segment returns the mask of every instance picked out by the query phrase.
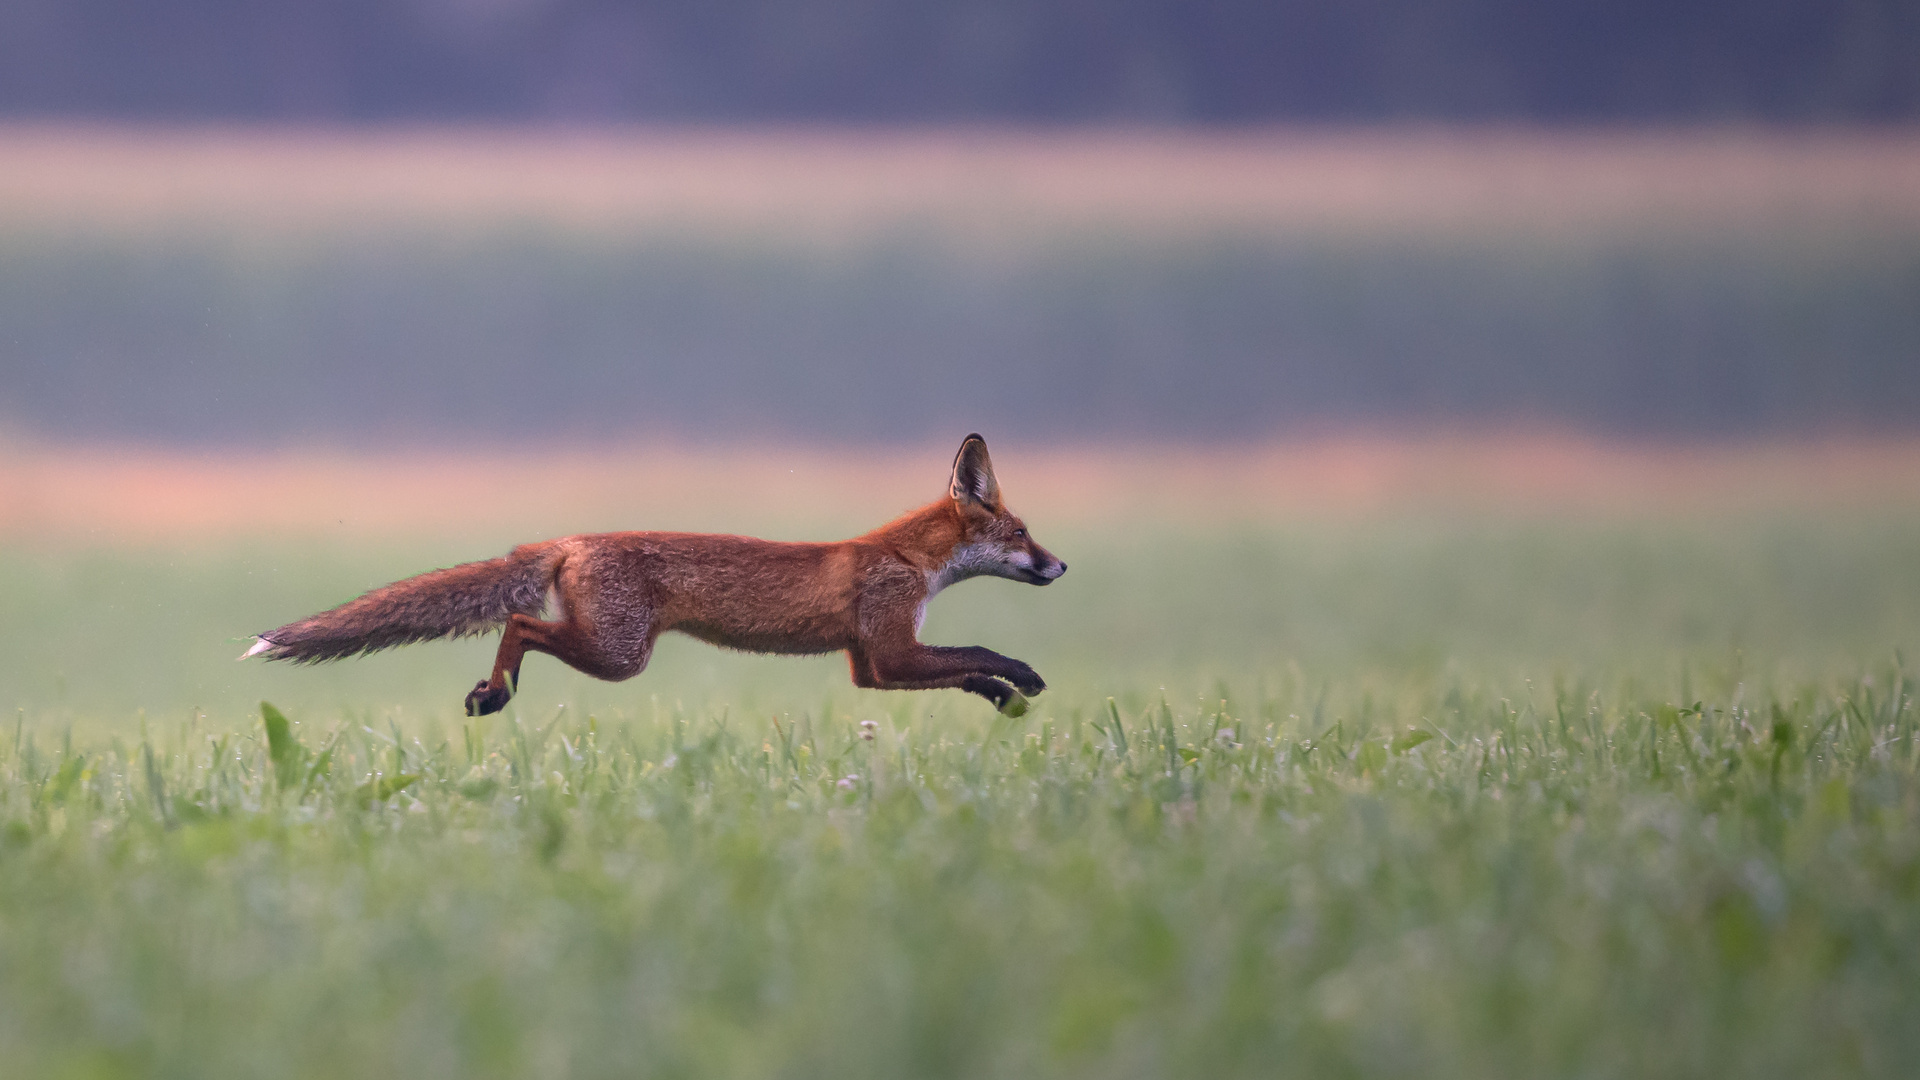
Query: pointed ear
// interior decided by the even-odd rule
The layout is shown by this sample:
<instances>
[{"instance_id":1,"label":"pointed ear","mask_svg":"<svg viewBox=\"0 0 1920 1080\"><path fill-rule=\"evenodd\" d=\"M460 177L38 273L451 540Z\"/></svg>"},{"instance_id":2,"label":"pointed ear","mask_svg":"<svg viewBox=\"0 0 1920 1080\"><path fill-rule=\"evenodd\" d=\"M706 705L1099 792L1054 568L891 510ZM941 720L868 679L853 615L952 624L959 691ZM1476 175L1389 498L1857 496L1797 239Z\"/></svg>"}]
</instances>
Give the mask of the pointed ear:
<instances>
[{"instance_id":1,"label":"pointed ear","mask_svg":"<svg viewBox=\"0 0 1920 1080\"><path fill-rule=\"evenodd\" d=\"M964 441L955 459L949 491L953 499L963 507L975 506L993 512L1001 510L1000 492L984 440L979 434L970 434Z\"/></svg>"}]
</instances>

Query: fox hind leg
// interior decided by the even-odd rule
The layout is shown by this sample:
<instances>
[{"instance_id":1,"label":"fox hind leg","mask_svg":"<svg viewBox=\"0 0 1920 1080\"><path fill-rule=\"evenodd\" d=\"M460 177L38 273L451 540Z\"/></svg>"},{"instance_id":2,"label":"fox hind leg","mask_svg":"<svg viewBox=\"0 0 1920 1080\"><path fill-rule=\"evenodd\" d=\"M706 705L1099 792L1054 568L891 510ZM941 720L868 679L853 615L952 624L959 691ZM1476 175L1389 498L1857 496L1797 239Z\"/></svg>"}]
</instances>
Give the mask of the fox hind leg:
<instances>
[{"instance_id":1,"label":"fox hind leg","mask_svg":"<svg viewBox=\"0 0 1920 1080\"><path fill-rule=\"evenodd\" d=\"M466 696L467 715L485 715L500 711L517 691L521 666L527 651L543 652L584 673L604 680L619 681L639 673L647 665L655 638L650 619L627 620L610 633L597 633L573 613L561 621L542 621L524 614L511 615L504 630L492 673Z\"/></svg>"},{"instance_id":2,"label":"fox hind leg","mask_svg":"<svg viewBox=\"0 0 1920 1080\"><path fill-rule=\"evenodd\" d=\"M517 685L517 678L511 676L496 688L489 679L480 680L472 691L466 696L464 704L466 714L470 716L488 715L500 711L512 697Z\"/></svg>"}]
</instances>

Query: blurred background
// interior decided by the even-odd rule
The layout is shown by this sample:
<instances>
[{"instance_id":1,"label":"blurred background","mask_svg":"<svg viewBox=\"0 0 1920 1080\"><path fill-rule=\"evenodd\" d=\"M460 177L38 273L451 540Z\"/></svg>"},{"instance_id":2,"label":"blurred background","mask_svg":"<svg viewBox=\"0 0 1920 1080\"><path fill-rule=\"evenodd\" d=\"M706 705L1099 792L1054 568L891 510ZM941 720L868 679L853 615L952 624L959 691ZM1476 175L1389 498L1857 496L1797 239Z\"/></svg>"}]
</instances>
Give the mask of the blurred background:
<instances>
[{"instance_id":1,"label":"blurred background","mask_svg":"<svg viewBox=\"0 0 1920 1080\"><path fill-rule=\"evenodd\" d=\"M514 541L600 528L724 528L792 538L846 535L938 493L961 435L986 433L1014 504L1077 569L1059 588L941 602L928 635L1025 647L1043 668L1157 686L1176 654L1186 681L1315 665L1584 662L1749 647L1846 661L1913 637L1909 594L1920 443L1920 8L1905 0L1522 4L1506 0L743 2L736 0L13 0L0 6L0 538L11 627L0 641L0 706L238 702L294 684L337 700L458 702L440 684L485 661L482 641L408 661L298 673L228 664L252 633L423 567L489 555ZM89 678L99 641L140 640L138 677ZM673 653L636 693L673 691ZM738 687L737 665L699 685Z\"/></svg>"},{"instance_id":2,"label":"blurred background","mask_svg":"<svg viewBox=\"0 0 1920 1080\"><path fill-rule=\"evenodd\" d=\"M1581 0L1543 6L1510 0L1184 0L947 0L791 0L315 0L15 0L0 16L0 106L17 115L153 120L478 121L1228 123L1504 120L1535 122L1902 121L1920 108L1920 78L1911 61L1920 38L1920 15L1903 0L1755 0L1742 4Z\"/></svg>"},{"instance_id":3,"label":"blurred background","mask_svg":"<svg viewBox=\"0 0 1920 1080\"><path fill-rule=\"evenodd\" d=\"M17 0L0 12L0 427L15 438L212 446L343 446L643 439L894 444L973 429L1040 442L1135 439L1232 442L1356 427L1549 426L1603 434L1687 438L1909 429L1920 394L1920 11L1900 0L1521 4L1508 0L1013 2L617 2L613 0Z\"/></svg>"}]
</instances>

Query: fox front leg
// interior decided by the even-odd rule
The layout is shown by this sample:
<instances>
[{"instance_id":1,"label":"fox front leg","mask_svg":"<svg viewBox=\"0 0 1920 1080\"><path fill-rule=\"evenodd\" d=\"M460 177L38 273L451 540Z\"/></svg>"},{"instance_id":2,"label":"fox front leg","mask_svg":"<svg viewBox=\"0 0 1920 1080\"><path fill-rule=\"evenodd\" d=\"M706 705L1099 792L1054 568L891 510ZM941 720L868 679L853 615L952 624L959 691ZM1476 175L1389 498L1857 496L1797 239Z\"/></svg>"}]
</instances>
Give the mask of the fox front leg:
<instances>
[{"instance_id":1,"label":"fox front leg","mask_svg":"<svg viewBox=\"0 0 1920 1080\"><path fill-rule=\"evenodd\" d=\"M914 689L959 688L986 698L1002 711L1015 717L1026 711L1026 696L1044 691L1046 683L1030 665L981 647L937 647L912 643L879 649L870 644L856 647L849 652L856 685L880 689Z\"/></svg>"},{"instance_id":2,"label":"fox front leg","mask_svg":"<svg viewBox=\"0 0 1920 1080\"><path fill-rule=\"evenodd\" d=\"M999 712L1010 717L1020 717L1028 711L1029 698L1018 690L997 678L979 675L970 675L963 678L960 688L987 698Z\"/></svg>"}]
</instances>

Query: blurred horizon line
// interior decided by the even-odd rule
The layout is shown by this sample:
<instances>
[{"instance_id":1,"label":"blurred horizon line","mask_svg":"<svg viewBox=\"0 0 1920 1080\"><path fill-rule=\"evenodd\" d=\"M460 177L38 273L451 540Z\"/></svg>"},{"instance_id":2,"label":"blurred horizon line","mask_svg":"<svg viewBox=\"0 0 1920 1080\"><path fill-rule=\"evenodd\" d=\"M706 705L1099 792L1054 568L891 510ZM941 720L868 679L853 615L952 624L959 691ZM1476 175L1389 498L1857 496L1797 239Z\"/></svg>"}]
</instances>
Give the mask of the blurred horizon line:
<instances>
[{"instance_id":1,"label":"blurred horizon line","mask_svg":"<svg viewBox=\"0 0 1920 1080\"><path fill-rule=\"evenodd\" d=\"M1665 229L1738 223L1920 222L1920 124L1796 128L1757 125L1265 124L1206 128L1145 126L648 124L590 127L477 124L268 125L223 123L150 125L0 120L0 227L92 229L163 225L310 228L361 222L377 228L541 224L603 229L660 228L867 236L896 224L941 225L966 238L990 224L1014 238L1035 226L1153 231L1234 228L1355 231L1610 228L1631 223Z\"/></svg>"},{"instance_id":2,"label":"blurred horizon line","mask_svg":"<svg viewBox=\"0 0 1920 1080\"><path fill-rule=\"evenodd\" d=\"M485 458L494 453L524 454L547 459L597 458L622 456L753 457L789 452L811 455L893 455L951 449L969 434L981 435L994 449L1004 446L1041 454L1147 453L1190 452L1207 455L1338 446L1582 447L1594 452L1703 453L1920 447L1920 431L1904 425L1839 421L1813 428L1732 430L1716 428L1621 431L1545 415L1504 420L1382 417L1289 420L1263 432L1231 431L1212 435L1147 431L1118 435L1010 430L985 420L943 426L940 434L907 437L853 433L846 437L768 427L764 437L744 437L732 430L701 434L654 424L630 434L553 435L538 431L503 430L472 437L457 433L426 432L417 439L356 433L338 439L306 433L281 441L184 442L162 437L61 436L0 422L0 461L63 456L113 458L149 456L187 460L246 458L318 460Z\"/></svg>"},{"instance_id":3,"label":"blurred horizon line","mask_svg":"<svg viewBox=\"0 0 1920 1080\"><path fill-rule=\"evenodd\" d=\"M1442 131L1086 132L709 128L618 137L460 131L314 135L226 128L178 137L157 131L0 128L0 426L45 435L222 446L467 444L475 431L624 441L634 432L696 444L779 435L889 445L978 416L1073 443L1115 430L1232 443L1342 424L1399 429L1546 424L1626 434L1913 430L1920 394L1914 276L1920 269L1920 127L1871 133Z\"/></svg>"},{"instance_id":4,"label":"blurred horizon line","mask_svg":"<svg viewBox=\"0 0 1920 1080\"><path fill-rule=\"evenodd\" d=\"M20 544L198 542L276 535L364 540L455 532L508 539L639 527L747 532L773 527L818 531L824 539L853 522L869 527L942 494L953 450L965 432L946 439L877 446L631 444L618 446L396 451L334 450L216 451L0 442L0 536ZM987 435L1012 507L1039 525L1097 526L1124 520L1151 527L1389 512L1562 514L1719 513L1769 509L1910 511L1920 506L1920 435L1742 439L1684 443L1515 428L1506 432L1346 433L1212 445L1145 440L1044 445L1015 435Z\"/></svg>"}]
</instances>

